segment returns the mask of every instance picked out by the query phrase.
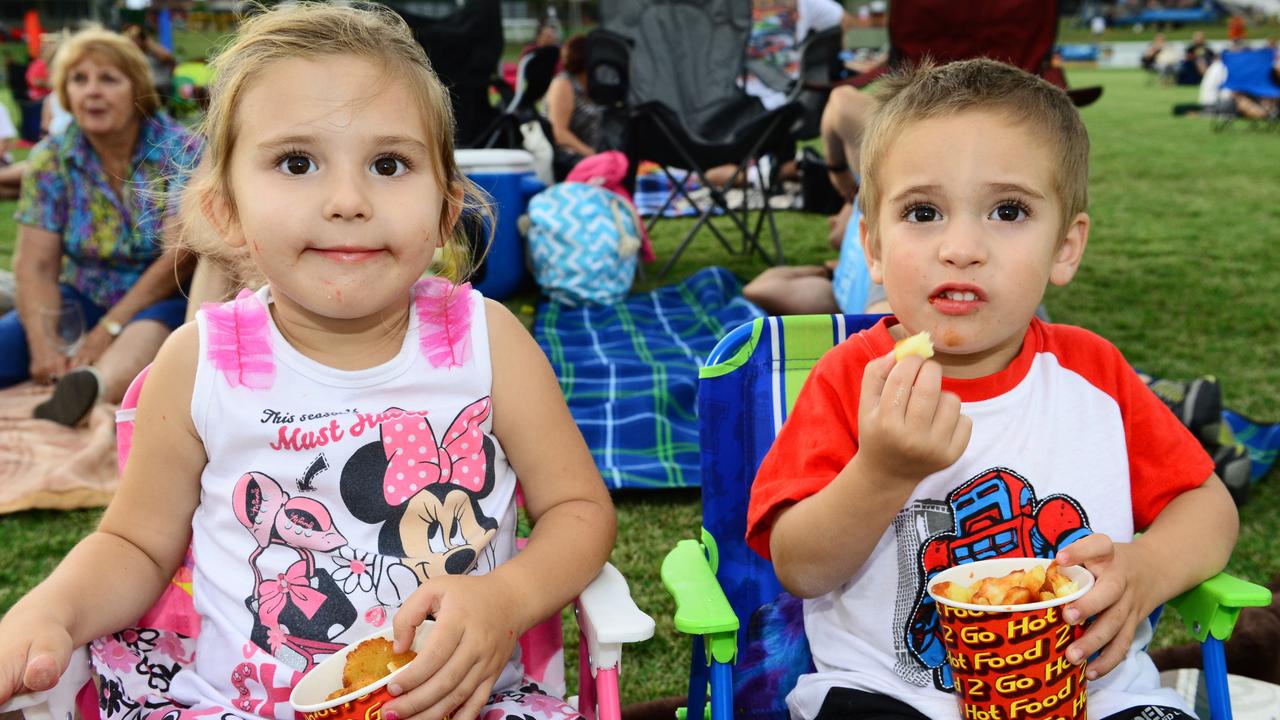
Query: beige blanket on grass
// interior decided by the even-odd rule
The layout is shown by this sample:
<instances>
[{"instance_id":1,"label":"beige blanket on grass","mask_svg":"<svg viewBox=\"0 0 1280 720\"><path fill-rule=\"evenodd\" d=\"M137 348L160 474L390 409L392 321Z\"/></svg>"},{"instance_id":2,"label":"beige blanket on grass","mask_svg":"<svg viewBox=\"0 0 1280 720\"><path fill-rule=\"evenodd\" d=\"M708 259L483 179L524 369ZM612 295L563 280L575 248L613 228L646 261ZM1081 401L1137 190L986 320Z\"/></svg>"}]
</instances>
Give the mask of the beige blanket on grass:
<instances>
[{"instance_id":1,"label":"beige blanket on grass","mask_svg":"<svg viewBox=\"0 0 1280 720\"><path fill-rule=\"evenodd\" d=\"M51 395L51 388L28 383L0 390L0 514L36 508L69 509L105 506L114 493L118 483L114 417L116 406L100 403L92 409L87 419L74 429L51 422L32 418L33 408Z\"/></svg>"}]
</instances>

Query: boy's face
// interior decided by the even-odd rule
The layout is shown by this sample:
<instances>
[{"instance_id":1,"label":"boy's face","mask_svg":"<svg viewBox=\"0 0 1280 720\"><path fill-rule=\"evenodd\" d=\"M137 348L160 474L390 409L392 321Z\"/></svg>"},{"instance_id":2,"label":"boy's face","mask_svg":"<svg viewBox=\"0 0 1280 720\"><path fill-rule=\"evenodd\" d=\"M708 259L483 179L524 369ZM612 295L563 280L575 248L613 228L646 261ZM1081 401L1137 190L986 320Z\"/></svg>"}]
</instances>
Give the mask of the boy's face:
<instances>
[{"instance_id":1,"label":"boy's face","mask_svg":"<svg viewBox=\"0 0 1280 720\"><path fill-rule=\"evenodd\" d=\"M1048 141L991 111L969 111L950 117L920 121L907 126L888 148L877 180L882 184L877 214L879 242L873 253L863 223L862 236L872 279L884 284L889 304L906 332L930 331L945 376L976 377L1002 370L1018 353L1024 333L1048 283L1067 284L1077 270L1087 239L1089 216L1079 213L1062 232L1063 209L1054 190L1057 159Z\"/></svg>"}]
</instances>

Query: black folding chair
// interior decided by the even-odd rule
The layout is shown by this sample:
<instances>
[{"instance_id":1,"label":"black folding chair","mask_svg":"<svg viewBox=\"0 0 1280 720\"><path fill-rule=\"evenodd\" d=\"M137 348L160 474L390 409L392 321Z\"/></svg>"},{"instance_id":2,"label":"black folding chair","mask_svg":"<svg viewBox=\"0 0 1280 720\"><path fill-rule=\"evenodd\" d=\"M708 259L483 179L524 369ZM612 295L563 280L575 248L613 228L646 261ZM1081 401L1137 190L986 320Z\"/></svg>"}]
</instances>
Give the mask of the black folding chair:
<instances>
[{"instance_id":1,"label":"black folding chair","mask_svg":"<svg viewBox=\"0 0 1280 720\"><path fill-rule=\"evenodd\" d=\"M544 46L533 49L521 58L517 67L516 87L513 95L501 112L479 136L482 140L478 143L483 147L522 148L520 128L523 123L533 120L544 121L535 106L545 95L554 76L561 49L557 46Z\"/></svg>"},{"instance_id":2,"label":"black folding chair","mask_svg":"<svg viewBox=\"0 0 1280 720\"><path fill-rule=\"evenodd\" d=\"M745 177L750 166L766 156L775 155L790 144L789 132L802 113L801 104L790 102L770 112L738 86L751 19L750 0L601 0L601 14L605 29L588 36L588 91L596 101L607 105L610 98L595 93L623 88L627 97L622 110L624 146L633 170L643 159L659 163L674 189L664 207L648 221L651 230L671 203L681 196L699 209L699 217L659 274L666 274L701 229L707 227L730 252L759 252L768 262L783 263L783 253L769 201L778 189L777 163L761 178L762 206L753 223L747 198L739 209L732 209L725 193ZM710 202L699 205L671 169L685 170L708 190ZM732 243L710 219L718 212L731 220L743 237L741 243ZM706 171L721 164L735 168L729 180L717 186L707 179ZM774 244L768 252L758 238L767 219ZM624 72L627 80L615 76L612 87L601 78Z\"/></svg>"}]
</instances>

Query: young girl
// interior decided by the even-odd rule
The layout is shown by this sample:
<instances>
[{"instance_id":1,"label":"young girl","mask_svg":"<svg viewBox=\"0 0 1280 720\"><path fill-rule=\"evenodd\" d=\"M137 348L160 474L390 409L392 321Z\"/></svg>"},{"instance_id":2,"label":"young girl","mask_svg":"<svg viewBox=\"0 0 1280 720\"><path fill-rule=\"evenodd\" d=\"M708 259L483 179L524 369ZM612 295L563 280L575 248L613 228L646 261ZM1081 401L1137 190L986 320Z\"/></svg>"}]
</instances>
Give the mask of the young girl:
<instances>
[{"instance_id":1,"label":"young girl","mask_svg":"<svg viewBox=\"0 0 1280 720\"><path fill-rule=\"evenodd\" d=\"M436 622L430 645L392 687L383 718L474 718L483 710L555 718L573 711L522 684L516 637L569 602L598 573L612 546L616 524L610 501L546 360L516 317L463 285L421 276L434 259L458 258L456 223L474 189L454 166L448 97L403 22L391 12L316 5L277 9L252 18L216 62L217 84L206 121L208 166L188 192L197 211L232 253L248 260L266 285L229 303L207 308L169 338L142 388L133 446L120 489L97 531L78 544L50 577L15 605L0 625L0 703L16 692L49 688L66 668L71 648L132 624L165 589L191 543L193 599L200 620L194 667L169 677L164 662L154 663L137 699L129 682L103 682L100 702L109 717L292 716L287 690L329 653L392 622L401 650L429 614ZM517 475L534 528L528 546L514 555ZM157 637L116 639L163 658ZM98 673L138 671L95 653Z\"/></svg>"}]
</instances>

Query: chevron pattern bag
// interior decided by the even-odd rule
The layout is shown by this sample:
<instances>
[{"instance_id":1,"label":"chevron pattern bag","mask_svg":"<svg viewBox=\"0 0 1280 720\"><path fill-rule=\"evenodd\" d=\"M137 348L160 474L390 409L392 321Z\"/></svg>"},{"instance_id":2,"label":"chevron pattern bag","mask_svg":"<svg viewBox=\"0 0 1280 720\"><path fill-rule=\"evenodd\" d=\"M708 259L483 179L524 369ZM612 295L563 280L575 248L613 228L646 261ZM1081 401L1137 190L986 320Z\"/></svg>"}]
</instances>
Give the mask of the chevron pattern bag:
<instances>
[{"instance_id":1,"label":"chevron pattern bag","mask_svg":"<svg viewBox=\"0 0 1280 720\"><path fill-rule=\"evenodd\" d=\"M619 195L594 185L568 182L553 186L531 198L528 208L529 221L528 244L536 281L546 295L555 301L574 306L585 304L611 304L623 300L629 292L637 266L637 252L640 246L638 221L630 205Z\"/></svg>"}]
</instances>

